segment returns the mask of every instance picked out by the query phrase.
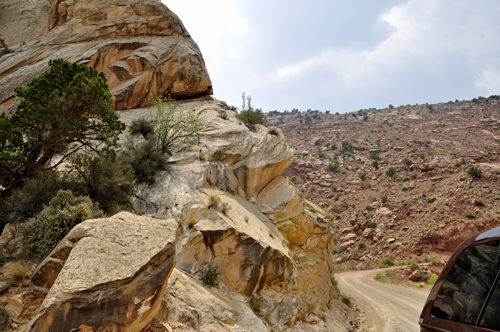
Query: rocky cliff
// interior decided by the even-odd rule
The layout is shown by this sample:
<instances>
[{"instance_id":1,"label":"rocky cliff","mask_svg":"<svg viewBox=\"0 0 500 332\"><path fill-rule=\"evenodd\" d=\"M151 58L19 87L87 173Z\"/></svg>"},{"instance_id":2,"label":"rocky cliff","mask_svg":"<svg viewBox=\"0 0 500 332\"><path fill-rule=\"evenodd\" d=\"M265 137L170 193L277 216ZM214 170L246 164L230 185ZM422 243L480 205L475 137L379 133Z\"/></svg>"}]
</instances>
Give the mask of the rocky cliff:
<instances>
[{"instance_id":1,"label":"rocky cliff","mask_svg":"<svg viewBox=\"0 0 500 332\"><path fill-rule=\"evenodd\" d=\"M6 44L12 52L0 57L0 112L12 113L15 109L15 101L14 88L27 83L48 70L48 60L58 58L90 65L106 73L116 111L147 106L151 95L168 94L177 99L184 99L212 93L211 82L201 52L177 16L158 0L82 0L8 1L0 3L0 43Z\"/></svg>"}]
</instances>

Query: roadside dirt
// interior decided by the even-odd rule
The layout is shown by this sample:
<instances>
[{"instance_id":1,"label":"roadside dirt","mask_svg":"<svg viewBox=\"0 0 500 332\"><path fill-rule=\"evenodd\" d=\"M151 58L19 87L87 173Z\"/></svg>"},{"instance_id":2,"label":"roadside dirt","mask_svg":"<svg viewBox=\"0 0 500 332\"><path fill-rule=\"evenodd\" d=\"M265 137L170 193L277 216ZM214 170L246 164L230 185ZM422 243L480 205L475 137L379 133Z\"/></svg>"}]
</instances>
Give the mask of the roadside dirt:
<instances>
[{"instance_id":1,"label":"roadside dirt","mask_svg":"<svg viewBox=\"0 0 500 332\"><path fill-rule=\"evenodd\" d=\"M418 322L419 317L430 290L417 288L409 286L390 284L385 284L372 279L378 273L385 273L383 268L382 269L371 270L348 272L335 275L341 292L352 297L361 311L365 313L364 321L359 331L392 332L419 332L420 328Z\"/></svg>"}]
</instances>

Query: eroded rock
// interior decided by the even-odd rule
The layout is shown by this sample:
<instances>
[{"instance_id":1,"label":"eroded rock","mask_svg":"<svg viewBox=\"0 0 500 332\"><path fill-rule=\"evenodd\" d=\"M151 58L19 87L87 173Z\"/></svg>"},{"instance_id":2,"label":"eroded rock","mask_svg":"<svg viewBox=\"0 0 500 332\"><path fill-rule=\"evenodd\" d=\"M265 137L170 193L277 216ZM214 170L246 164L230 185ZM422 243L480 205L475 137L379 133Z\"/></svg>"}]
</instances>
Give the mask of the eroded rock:
<instances>
[{"instance_id":1,"label":"eroded rock","mask_svg":"<svg viewBox=\"0 0 500 332\"><path fill-rule=\"evenodd\" d=\"M65 240L72 241L74 245L63 267L41 306L40 311L32 326L32 331L69 331L73 329L127 331L141 331L153 318L159 310L164 291L167 285L168 278L175 264L177 232L177 223L173 220L160 220L137 216L124 211L109 218L87 220L71 230L60 245L54 249L50 256L55 255L60 252Z\"/></svg>"},{"instance_id":2,"label":"eroded rock","mask_svg":"<svg viewBox=\"0 0 500 332\"><path fill-rule=\"evenodd\" d=\"M12 113L15 109L15 101L14 88L25 84L48 70L49 59L62 58L69 61L87 64L105 72L108 84L113 96L112 100L117 110L122 110L151 105L150 95L170 95L178 100L212 93L212 85L201 52L177 16L158 0L105 0L96 5L95 1L51 0L46 2L16 1L10 1L9 5L1 7L2 15L0 22L5 29L2 33L6 43L14 52L3 57L0 63L0 112ZM26 31L19 28L19 24L28 27Z\"/></svg>"}]
</instances>

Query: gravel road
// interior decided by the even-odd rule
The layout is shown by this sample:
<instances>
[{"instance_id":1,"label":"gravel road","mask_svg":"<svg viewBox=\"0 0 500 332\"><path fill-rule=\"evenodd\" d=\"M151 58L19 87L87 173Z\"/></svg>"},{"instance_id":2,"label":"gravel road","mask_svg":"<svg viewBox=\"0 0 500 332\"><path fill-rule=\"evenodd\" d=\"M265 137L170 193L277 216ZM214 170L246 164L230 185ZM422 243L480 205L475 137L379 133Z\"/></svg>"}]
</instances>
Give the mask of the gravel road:
<instances>
[{"instance_id":1,"label":"gravel road","mask_svg":"<svg viewBox=\"0 0 500 332\"><path fill-rule=\"evenodd\" d=\"M348 294L354 299L360 310L366 314L366 319L360 331L391 332L419 332L420 328L418 322L419 317L430 290L395 284L385 284L372 279L378 273L386 274L383 269L378 270L357 271L338 274L334 275L338 282L338 286L343 294Z\"/></svg>"}]
</instances>

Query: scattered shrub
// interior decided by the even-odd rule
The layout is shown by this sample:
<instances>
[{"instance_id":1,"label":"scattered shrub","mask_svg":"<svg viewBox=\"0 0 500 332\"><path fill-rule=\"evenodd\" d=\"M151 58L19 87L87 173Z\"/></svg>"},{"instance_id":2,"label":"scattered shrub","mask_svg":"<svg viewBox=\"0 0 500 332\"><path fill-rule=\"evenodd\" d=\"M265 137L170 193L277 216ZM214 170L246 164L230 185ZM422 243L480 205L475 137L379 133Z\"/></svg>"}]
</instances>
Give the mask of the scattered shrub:
<instances>
[{"instance_id":1,"label":"scattered shrub","mask_svg":"<svg viewBox=\"0 0 500 332\"><path fill-rule=\"evenodd\" d=\"M376 169L378 169L379 165L379 164L378 160L373 160L372 162L372 166Z\"/></svg>"},{"instance_id":2,"label":"scattered shrub","mask_svg":"<svg viewBox=\"0 0 500 332\"><path fill-rule=\"evenodd\" d=\"M388 281L387 279L383 277L379 272L374 278L374 280L384 283L387 283Z\"/></svg>"},{"instance_id":3,"label":"scattered shrub","mask_svg":"<svg viewBox=\"0 0 500 332\"><path fill-rule=\"evenodd\" d=\"M153 134L154 132L154 126L151 122L151 121L144 117L139 117L141 118L134 119L128 127L128 130L130 134L134 136L139 134L142 135L144 139L148 139L149 135Z\"/></svg>"},{"instance_id":4,"label":"scattered shrub","mask_svg":"<svg viewBox=\"0 0 500 332\"><path fill-rule=\"evenodd\" d=\"M301 174L300 176L302 180L303 179L305 178L305 174Z\"/></svg>"},{"instance_id":5,"label":"scattered shrub","mask_svg":"<svg viewBox=\"0 0 500 332\"><path fill-rule=\"evenodd\" d=\"M367 268L370 268L371 266L371 262L369 261L364 261L363 265Z\"/></svg>"},{"instance_id":6,"label":"scattered shrub","mask_svg":"<svg viewBox=\"0 0 500 332\"><path fill-rule=\"evenodd\" d=\"M40 213L36 218L31 218L26 222L21 224L20 231L23 236L22 241L26 258L36 262L41 262L55 247L74 226L88 219L102 217L103 213L91 200L89 197L75 196L69 191L65 191L61 190Z\"/></svg>"},{"instance_id":7,"label":"scattered shrub","mask_svg":"<svg viewBox=\"0 0 500 332\"><path fill-rule=\"evenodd\" d=\"M386 170L386 175L390 177L394 176L396 172L396 171L394 167L391 167Z\"/></svg>"},{"instance_id":8,"label":"scattered shrub","mask_svg":"<svg viewBox=\"0 0 500 332\"><path fill-rule=\"evenodd\" d=\"M410 178L408 176L404 176L402 179L403 183L404 182L410 181Z\"/></svg>"},{"instance_id":9,"label":"scattered shrub","mask_svg":"<svg viewBox=\"0 0 500 332\"><path fill-rule=\"evenodd\" d=\"M249 303L251 308L254 312L260 312L262 308L262 304L261 299L256 297L252 297Z\"/></svg>"},{"instance_id":10,"label":"scattered shrub","mask_svg":"<svg viewBox=\"0 0 500 332\"><path fill-rule=\"evenodd\" d=\"M280 132L278 128L274 127L270 127L272 128L269 128L269 134L276 136L279 136Z\"/></svg>"},{"instance_id":11,"label":"scattered shrub","mask_svg":"<svg viewBox=\"0 0 500 332\"><path fill-rule=\"evenodd\" d=\"M432 265L436 265L443 264L443 260L441 258L437 257L431 257L429 262L431 266Z\"/></svg>"},{"instance_id":12,"label":"scattered shrub","mask_svg":"<svg viewBox=\"0 0 500 332\"><path fill-rule=\"evenodd\" d=\"M434 197L427 200L427 201L429 204L435 202L436 200L436 198Z\"/></svg>"},{"instance_id":13,"label":"scattered shrub","mask_svg":"<svg viewBox=\"0 0 500 332\"><path fill-rule=\"evenodd\" d=\"M368 205L365 207L367 211L372 211L373 209L374 208L370 205Z\"/></svg>"},{"instance_id":14,"label":"scattered shrub","mask_svg":"<svg viewBox=\"0 0 500 332\"><path fill-rule=\"evenodd\" d=\"M389 245L389 249L392 251L394 251L399 248L399 245L394 243L393 243Z\"/></svg>"},{"instance_id":15,"label":"scattered shrub","mask_svg":"<svg viewBox=\"0 0 500 332\"><path fill-rule=\"evenodd\" d=\"M356 219L353 220L350 220L349 223L353 226L359 221Z\"/></svg>"},{"instance_id":16,"label":"scattered shrub","mask_svg":"<svg viewBox=\"0 0 500 332\"><path fill-rule=\"evenodd\" d=\"M427 281L428 284L430 285L434 285L437 280L438 276L437 274L432 273L430 276L430 277Z\"/></svg>"},{"instance_id":17,"label":"scattered shrub","mask_svg":"<svg viewBox=\"0 0 500 332\"><path fill-rule=\"evenodd\" d=\"M402 163L408 166L412 165L413 163L409 158L405 157L402 162L404 162Z\"/></svg>"},{"instance_id":18,"label":"scattered shrub","mask_svg":"<svg viewBox=\"0 0 500 332\"><path fill-rule=\"evenodd\" d=\"M167 155L156 149L154 140L150 139L140 143L136 144L131 140L127 143L119 156L119 160L123 163L130 165L135 178L139 182L144 182L150 184L154 183L156 173L165 169L165 166L168 159Z\"/></svg>"},{"instance_id":19,"label":"scattered shrub","mask_svg":"<svg viewBox=\"0 0 500 332\"><path fill-rule=\"evenodd\" d=\"M97 155L93 156L88 154L80 154L71 158L67 167L74 179L77 185L74 191L81 196L89 196L93 201L97 202L102 210L106 213L111 215L126 209L132 209L132 202L130 198L133 192L133 171L131 166L121 162L108 159Z\"/></svg>"},{"instance_id":20,"label":"scattered shrub","mask_svg":"<svg viewBox=\"0 0 500 332\"><path fill-rule=\"evenodd\" d=\"M402 191L408 191L408 188L406 187L402 187Z\"/></svg>"},{"instance_id":21,"label":"scattered shrub","mask_svg":"<svg viewBox=\"0 0 500 332\"><path fill-rule=\"evenodd\" d=\"M388 200L387 196L384 196L381 198L381 202L384 204L385 204L389 201Z\"/></svg>"},{"instance_id":22,"label":"scattered shrub","mask_svg":"<svg viewBox=\"0 0 500 332\"><path fill-rule=\"evenodd\" d=\"M364 250L366 247L366 243L362 240L358 242L357 245L360 250Z\"/></svg>"},{"instance_id":23,"label":"scattered shrub","mask_svg":"<svg viewBox=\"0 0 500 332\"><path fill-rule=\"evenodd\" d=\"M345 262L347 260L348 256L348 254L344 253L346 254L342 254L340 258L341 258L341 262Z\"/></svg>"},{"instance_id":24,"label":"scattered shrub","mask_svg":"<svg viewBox=\"0 0 500 332\"><path fill-rule=\"evenodd\" d=\"M481 178L482 174L482 173L481 169L477 166L472 166L467 170L467 174L473 178Z\"/></svg>"},{"instance_id":25,"label":"scattered shrub","mask_svg":"<svg viewBox=\"0 0 500 332\"><path fill-rule=\"evenodd\" d=\"M364 181L366 180L366 177L367 173L365 172L359 172L358 175L361 180Z\"/></svg>"},{"instance_id":26,"label":"scattered shrub","mask_svg":"<svg viewBox=\"0 0 500 332\"><path fill-rule=\"evenodd\" d=\"M209 207L218 208L219 204L219 200L220 201L218 196L212 195L209 198Z\"/></svg>"},{"instance_id":27,"label":"scattered shrub","mask_svg":"<svg viewBox=\"0 0 500 332\"><path fill-rule=\"evenodd\" d=\"M380 155L378 153L374 152L370 152L369 157L370 159L377 160L381 160Z\"/></svg>"},{"instance_id":28,"label":"scattered shrub","mask_svg":"<svg viewBox=\"0 0 500 332\"><path fill-rule=\"evenodd\" d=\"M366 216L366 218L369 219L373 217L373 213L369 212L371 213L367 213Z\"/></svg>"},{"instance_id":29,"label":"scattered shrub","mask_svg":"<svg viewBox=\"0 0 500 332\"><path fill-rule=\"evenodd\" d=\"M479 198L475 200L475 204L478 206L484 206L485 204L485 203L484 199L480 198Z\"/></svg>"},{"instance_id":30,"label":"scattered shrub","mask_svg":"<svg viewBox=\"0 0 500 332\"><path fill-rule=\"evenodd\" d=\"M352 303L350 299L346 296L345 295L341 295L341 299L344 304L345 304L350 308L352 307Z\"/></svg>"},{"instance_id":31,"label":"scattered shrub","mask_svg":"<svg viewBox=\"0 0 500 332\"><path fill-rule=\"evenodd\" d=\"M382 259L382 264L389 265L387 266L392 266L394 265L392 259L392 255L390 255L386 256L386 257Z\"/></svg>"},{"instance_id":32,"label":"scattered shrub","mask_svg":"<svg viewBox=\"0 0 500 332\"><path fill-rule=\"evenodd\" d=\"M210 263L208 263L208 267L205 269L200 268L199 272L200 274L200 280L202 280L204 286L212 287L216 287L219 283L218 278L221 273L217 271L218 265L212 267Z\"/></svg>"},{"instance_id":33,"label":"scattered shrub","mask_svg":"<svg viewBox=\"0 0 500 332\"><path fill-rule=\"evenodd\" d=\"M297 181L296 180L296 176L293 176L289 179L293 182Z\"/></svg>"},{"instance_id":34,"label":"scattered shrub","mask_svg":"<svg viewBox=\"0 0 500 332\"><path fill-rule=\"evenodd\" d=\"M464 216L468 218L472 218L470 219L476 218L476 216L474 212L469 210L468 210L464 212Z\"/></svg>"}]
</instances>

